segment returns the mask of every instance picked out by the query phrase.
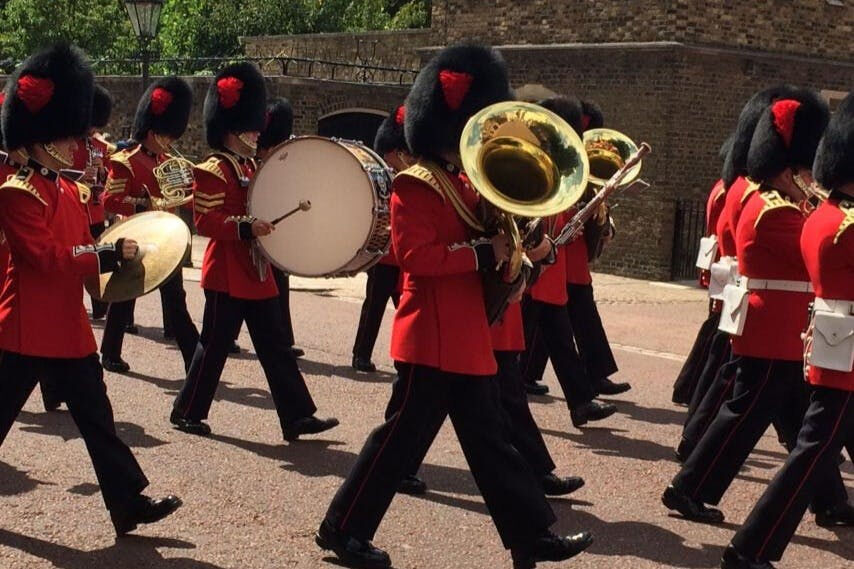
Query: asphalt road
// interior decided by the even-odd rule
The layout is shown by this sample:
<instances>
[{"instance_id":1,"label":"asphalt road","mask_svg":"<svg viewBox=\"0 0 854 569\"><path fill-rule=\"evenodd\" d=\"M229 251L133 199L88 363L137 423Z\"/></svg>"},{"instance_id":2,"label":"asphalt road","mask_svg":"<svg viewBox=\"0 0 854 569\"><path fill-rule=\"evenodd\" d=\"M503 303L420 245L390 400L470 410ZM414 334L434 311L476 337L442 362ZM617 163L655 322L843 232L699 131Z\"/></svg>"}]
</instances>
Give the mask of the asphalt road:
<instances>
[{"instance_id":1,"label":"asphalt road","mask_svg":"<svg viewBox=\"0 0 854 569\"><path fill-rule=\"evenodd\" d=\"M67 412L44 414L38 394L31 398L0 451L0 569L99 569L103 568L252 569L332 567L312 537L336 488L348 471L368 432L380 422L394 376L387 353L390 310L374 354L381 371L372 375L354 374L349 366L363 280L293 280L292 306L298 344L308 352L300 364L322 415L337 415L343 425L317 439L284 444L264 379L245 329L239 338L245 352L229 360L209 420L215 434L206 440L172 430L167 420L172 401L183 380L180 352L162 340L159 296L155 294L138 301L136 317L142 335L127 337L124 355L134 369L129 376L106 375L120 433L133 448L152 483L150 494L177 493L186 505L166 521L140 529L136 536L116 541L83 444ZM590 529L597 540L587 553L560 566L583 568L717 568L721 551L785 456L773 436L768 433L721 504L728 521L720 527L697 525L668 515L658 498L677 468L672 453L685 411L669 403L671 385L706 310L702 292L688 288L597 275L597 294L621 371L614 379L631 382L635 389L615 399L621 413L584 431L574 429L552 371L547 372L553 395L532 400L532 407L561 473L583 475L588 485L570 499L553 500L560 532ZM376 537L376 544L389 551L397 569L511 567L509 554L503 550L448 423L427 456L422 474L432 490L424 497L397 496ZM838 569L853 567L854 532L819 529L808 514L780 567ZM197 282L187 282L190 311L200 321L203 299ZM854 489L854 469L847 462L844 473L849 490ZM197 278L197 271L186 270L187 279Z\"/></svg>"}]
</instances>

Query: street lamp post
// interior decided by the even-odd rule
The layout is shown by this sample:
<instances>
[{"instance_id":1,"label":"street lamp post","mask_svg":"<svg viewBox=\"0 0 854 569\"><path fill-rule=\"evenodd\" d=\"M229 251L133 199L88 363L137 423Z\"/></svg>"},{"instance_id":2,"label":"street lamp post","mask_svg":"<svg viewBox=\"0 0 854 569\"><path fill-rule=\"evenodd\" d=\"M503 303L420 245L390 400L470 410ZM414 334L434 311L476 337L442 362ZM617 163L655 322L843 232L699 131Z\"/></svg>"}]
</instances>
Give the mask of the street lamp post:
<instances>
[{"instance_id":1,"label":"street lamp post","mask_svg":"<svg viewBox=\"0 0 854 569\"><path fill-rule=\"evenodd\" d=\"M150 56L149 47L157 33L164 0L123 0L135 34L139 40L142 69L142 92L146 89L148 84Z\"/></svg>"}]
</instances>

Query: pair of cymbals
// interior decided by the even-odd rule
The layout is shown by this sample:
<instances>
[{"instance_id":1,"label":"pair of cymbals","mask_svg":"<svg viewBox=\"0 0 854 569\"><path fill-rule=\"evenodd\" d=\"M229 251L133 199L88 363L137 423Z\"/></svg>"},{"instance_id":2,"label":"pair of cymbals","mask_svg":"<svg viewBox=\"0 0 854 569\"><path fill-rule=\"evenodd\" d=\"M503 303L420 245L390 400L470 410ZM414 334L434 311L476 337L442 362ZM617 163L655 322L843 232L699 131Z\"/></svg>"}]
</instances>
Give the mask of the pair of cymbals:
<instances>
[{"instance_id":1,"label":"pair of cymbals","mask_svg":"<svg viewBox=\"0 0 854 569\"><path fill-rule=\"evenodd\" d=\"M107 303L129 301L147 294L160 287L179 270L189 252L191 236L190 231L185 222L177 216L166 212L155 211L136 214L108 228L98 239L98 243L113 243L122 238L135 240L139 246L139 253L135 259L123 262L120 268L115 272L103 274L86 282L86 289L93 298Z\"/></svg>"}]
</instances>

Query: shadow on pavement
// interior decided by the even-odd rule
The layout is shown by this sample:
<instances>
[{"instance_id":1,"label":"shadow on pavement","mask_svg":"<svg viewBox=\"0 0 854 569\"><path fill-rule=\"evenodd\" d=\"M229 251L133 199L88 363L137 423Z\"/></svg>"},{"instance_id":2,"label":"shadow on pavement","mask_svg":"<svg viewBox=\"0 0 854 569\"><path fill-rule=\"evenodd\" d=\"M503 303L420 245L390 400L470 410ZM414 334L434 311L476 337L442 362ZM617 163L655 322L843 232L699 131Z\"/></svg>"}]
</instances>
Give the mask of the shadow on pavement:
<instances>
[{"instance_id":1,"label":"shadow on pavement","mask_svg":"<svg viewBox=\"0 0 854 569\"><path fill-rule=\"evenodd\" d=\"M60 569L116 569L120 568L147 569L225 569L220 566L187 558L164 558L156 548L185 549L195 549L195 544L178 539L137 536L131 536L117 540L115 544L103 549L91 551L83 551L5 530L0 528L0 546L12 548L47 561Z\"/></svg>"},{"instance_id":2,"label":"shadow on pavement","mask_svg":"<svg viewBox=\"0 0 854 569\"><path fill-rule=\"evenodd\" d=\"M37 488L38 485L51 484L30 477L26 471L19 470L13 466L0 461L0 496L13 496L27 493Z\"/></svg>"},{"instance_id":3,"label":"shadow on pavement","mask_svg":"<svg viewBox=\"0 0 854 569\"><path fill-rule=\"evenodd\" d=\"M305 374L316 376L323 376L333 378L341 378L358 382L371 383L388 383L393 381L397 377L397 373L379 370L373 373L362 373L358 372L348 365L336 365L304 359L298 360L301 371Z\"/></svg>"},{"instance_id":4,"label":"shadow on pavement","mask_svg":"<svg viewBox=\"0 0 854 569\"><path fill-rule=\"evenodd\" d=\"M673 448L650 441L631 437L635 434L628 437L617 434L628 431L618 429L598 428L585 428L580 432L566 432L547 429L542 429L543 434L549 435L570 440L596 454L604 456L616 456L648 461L676 461Z\"/></svg>"},{"instance_id":5,"label":"shadow on pavement","mask_svg":"<svg viewBox=\"0 0 854 569\"><path fill-rule=\"evenodd\" d=\"M613 399L609 397L604 397L601 399L617 405L620 413L640 422L663 425L671 424L680 426L684 424L686 413L684 410L677 410L664 408L644 407L632 401L621 399Z\"/></svg>"},{"instance_id":6,"label":"shadow on pavement","mask_svg":"<svg viewBox=\"0 0 854 569\"><path fill-rule=\"evenodd\" d=\"M81 437L80 433L68 412L41 413L33 413L23 410L16 419L25 425L20 430L39 434L60 437L65 441L77 439ZM116 422L117 431L121 439L132 448L151 448L167 444L167 441L163 441L145 433L145 429L138 425L126 422Z\"/></svg>"}]
</instances>

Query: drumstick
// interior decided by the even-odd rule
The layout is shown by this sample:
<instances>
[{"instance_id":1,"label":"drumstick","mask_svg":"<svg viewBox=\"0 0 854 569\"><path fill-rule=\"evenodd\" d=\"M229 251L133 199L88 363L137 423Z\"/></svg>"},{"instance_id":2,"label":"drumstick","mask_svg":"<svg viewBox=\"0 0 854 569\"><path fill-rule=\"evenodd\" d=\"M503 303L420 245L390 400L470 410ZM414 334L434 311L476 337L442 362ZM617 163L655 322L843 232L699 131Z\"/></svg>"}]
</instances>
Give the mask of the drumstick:
<instances>
[{"instance_id":1,"label":"drumstick","mask_svg":"<svg viewBox=\"0 0 854 569\"><path fill-rule=\"evenodd\" d=\"M273 220L271 223L275 225L287 218L300 211L307 211L311 209L311 202L308 200L301 200L296 208Z\"/></svg>"}]
</instances>

